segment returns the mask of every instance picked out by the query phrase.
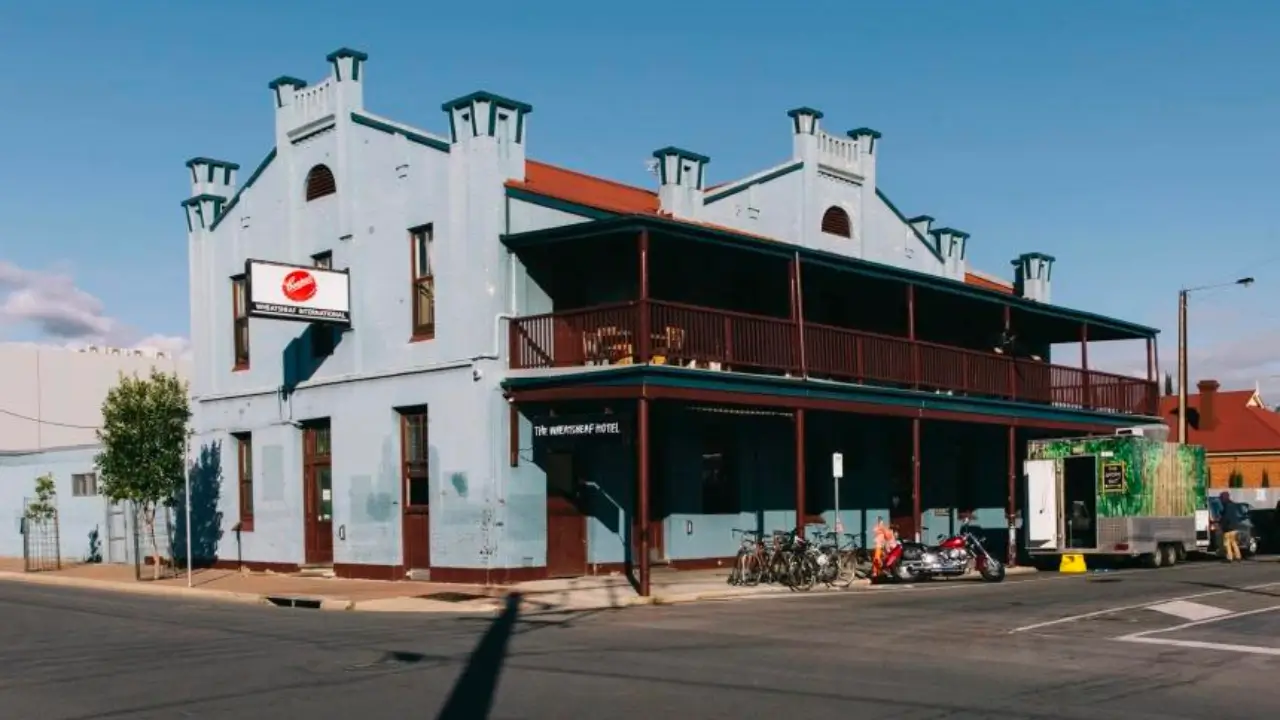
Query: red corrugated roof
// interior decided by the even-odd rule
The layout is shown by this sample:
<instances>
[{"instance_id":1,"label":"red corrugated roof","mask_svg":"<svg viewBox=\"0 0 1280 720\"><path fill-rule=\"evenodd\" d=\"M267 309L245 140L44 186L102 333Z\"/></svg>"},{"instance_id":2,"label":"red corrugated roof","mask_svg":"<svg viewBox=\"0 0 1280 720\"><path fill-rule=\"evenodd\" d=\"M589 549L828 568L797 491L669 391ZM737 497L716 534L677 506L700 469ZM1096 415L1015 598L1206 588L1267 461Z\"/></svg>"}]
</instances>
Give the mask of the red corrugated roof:
<instances>
[{"instance_id":1,"label":"red corrugated roof","mask_svg":"<svg viewBox=\"0 0 1280 720\"><path fill-rule=\"evenodd\" d=\"M1280 451L1280 415L1264 407L1250 407L1249 402L1255 393L1251 390L1233 391L1220 391L1215 391L1214 410L1216 421L1212 429L1197 428L1189 421L1187 443L1203 446L1210 453L1250 452L1255 451ZM1161 416L1176 435L1178 398L1174 396L1161 397L1160 406ZM1201 402L1201 394L1188 395L1188 408L1196 410L1198 415L1188 414L1189 420L1197 420Z\"/></svg>"},{"instance_id":2,"label":"red corrugated roof","mask_svg":"<svg viewBox=\"0 0 1280 720\"><path fill-rule=\"evenodd\" d=\"M547 197L601 210L625 214L661 214L658 193L534 160L526 160L525 181L508 181L507 186ZM1012 285L967 272L964 282L979 287L1012 295ZM680 221L760 237L764 237L733 228L693 221Z\"/></svg>"}]
</instances>

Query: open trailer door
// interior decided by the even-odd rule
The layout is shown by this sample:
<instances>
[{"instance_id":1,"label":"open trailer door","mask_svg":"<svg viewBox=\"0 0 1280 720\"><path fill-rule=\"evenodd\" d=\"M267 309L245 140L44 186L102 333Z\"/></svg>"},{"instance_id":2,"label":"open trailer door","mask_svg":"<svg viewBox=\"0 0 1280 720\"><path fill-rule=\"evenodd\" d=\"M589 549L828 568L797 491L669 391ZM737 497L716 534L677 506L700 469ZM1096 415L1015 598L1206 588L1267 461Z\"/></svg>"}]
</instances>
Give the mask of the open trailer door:
<instances>
[{"instance_id":1,"label":"open trailer door","mask_svg":"<svg viewBox=\"0 0 1280 720\"><path fill-rule=\"evenodd\" d=\"M1027 482L1028 516L1026 525L1027 529L1027 549L1032 550L1055 550L1059 548L1059 492L1055 460L1027 460L1023 466Z\"/></svg>"}]
</instances>

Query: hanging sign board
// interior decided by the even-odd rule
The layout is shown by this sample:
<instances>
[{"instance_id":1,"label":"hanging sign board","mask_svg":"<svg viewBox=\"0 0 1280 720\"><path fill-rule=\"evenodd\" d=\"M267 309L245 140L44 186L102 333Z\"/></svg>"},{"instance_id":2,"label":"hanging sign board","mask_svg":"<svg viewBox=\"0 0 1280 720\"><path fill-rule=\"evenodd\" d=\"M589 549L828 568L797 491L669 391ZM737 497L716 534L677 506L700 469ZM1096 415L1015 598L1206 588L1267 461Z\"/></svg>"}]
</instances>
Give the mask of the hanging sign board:
<instances>
[{"instance_id":1,"label":"hanging sign board","mask_svg":"<svg viewBox=\"0 0 1280 720\"><path fill-rule=\"evenodd\" d=\"M842 453L837 452L832 454L832 476L835 478L841 478L844 476L843 455Z\"/></svg>"},{"instance_id":2,"label":"hanging sign board","mask_svg":"<svg viewBox=\"0 0 1280 720\"><path fill-rule=\"evenodd\" d=\"M558 447L569 447L582 444L623 444L631 438L629 417L621 414L603 413L555 416L540 416L532 419L532 438L534 443Z\"/></svg>"},{"instance_id":3,"label":"hanging sign board","mask_svg":"<svg viewBox=\"0 0 1280 720\"><path fill-rule=\"evenodd\" d=\"M247 294L247 313L249 317L328 324L346 327L351 326L349 273L345 270L337 270L256 260L246 260Z\"/></svg>"},{"instance_id":4,"label":"hanging sign board","mask_svg":"<svg viewBox=\"0 0 1280 720\"><path fill-rule=\"evenodd\" d=\"M1126 479L1126 467L1124 462L1103 462L1101 469L1101 482L1103 494L1116 494L1125 492L1127 486Z\"/></svg>"}]
</instances>

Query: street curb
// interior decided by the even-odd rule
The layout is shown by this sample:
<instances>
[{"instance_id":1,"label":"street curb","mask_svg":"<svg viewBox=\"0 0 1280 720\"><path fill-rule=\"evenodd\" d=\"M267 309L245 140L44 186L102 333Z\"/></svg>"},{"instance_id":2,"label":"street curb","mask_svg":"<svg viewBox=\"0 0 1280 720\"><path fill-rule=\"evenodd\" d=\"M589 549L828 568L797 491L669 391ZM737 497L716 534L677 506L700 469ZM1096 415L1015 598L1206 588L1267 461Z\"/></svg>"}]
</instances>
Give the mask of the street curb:
<instances>
[{"instance_id":1,"label":"street curb","mask_svg":"<svg viewBox=\"0 0 1280 720\"><path fill-rule=\"evenodd\" d=\"M268 602L266 596L257 594L243 593L176 586L148 585L137 583L125 583L83 578L0 571L0 581L49 586L71 587L128 594L175 597L180 597L246 604L264 604Z\"/></svg>"}]
</instances>

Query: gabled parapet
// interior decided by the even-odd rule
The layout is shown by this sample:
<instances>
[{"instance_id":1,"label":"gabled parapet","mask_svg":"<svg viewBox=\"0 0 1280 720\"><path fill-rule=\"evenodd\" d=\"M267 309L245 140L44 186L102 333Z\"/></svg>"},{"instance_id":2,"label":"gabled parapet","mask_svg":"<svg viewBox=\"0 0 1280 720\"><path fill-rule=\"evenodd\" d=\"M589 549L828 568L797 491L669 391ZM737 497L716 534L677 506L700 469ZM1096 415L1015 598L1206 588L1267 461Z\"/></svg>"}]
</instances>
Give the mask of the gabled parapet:
<instances>
[{"instance_id":1,"label":"gabled parapet","mask_svg":"<svg viewBox=\"0 0 1280 720\"><path fill-rule=\"evenodd\" d=\"M657 168L660 185L659 192L660 210L678 218L692 219L699 216L703 203L703 190L705 186L705 169L711 158L700 154L674 147L669 146L654 151L653 156L658 162Z\"/></svg>"},{"instance_id":2,"label":"gabled parapet","mask_svg":"<svg viewBox=\"0 0 1280 720\"><path fill-rule=\"evenodd\" d=\"M492 148L496 151L500 167L506 179L524 179L524 166L528 119L533 110L531 105L484 91L477 91L442 104L442 110L448 115L451 145L466 149Z\"/></svg>"},{"instance_id":3,"label":"gabled parapet","mask_svg":"<svg viewBox=\"0 0 1280 720\"><path fill-rule=\"evenodd\" d=\"M966 271L966 264L967 241L970 237L968 233L951 228L939 228L928 232L934 239L943 262L944 277L963 282Z\"/></svg>"},{"instance_id":4,"label":"gabled parapet","mask_svg":"<svg viewBox=\"0 0 1280 720\"><path fill-rule=\"evenodd\" d=\"M1053 265L1055 261L1055 257L1039 252L1022 253L1011 263L1014 267L1014 288L1015 294L1026 299L1046 303L1050 302L1051 276Z\"/></svg>"}]
</instances>

